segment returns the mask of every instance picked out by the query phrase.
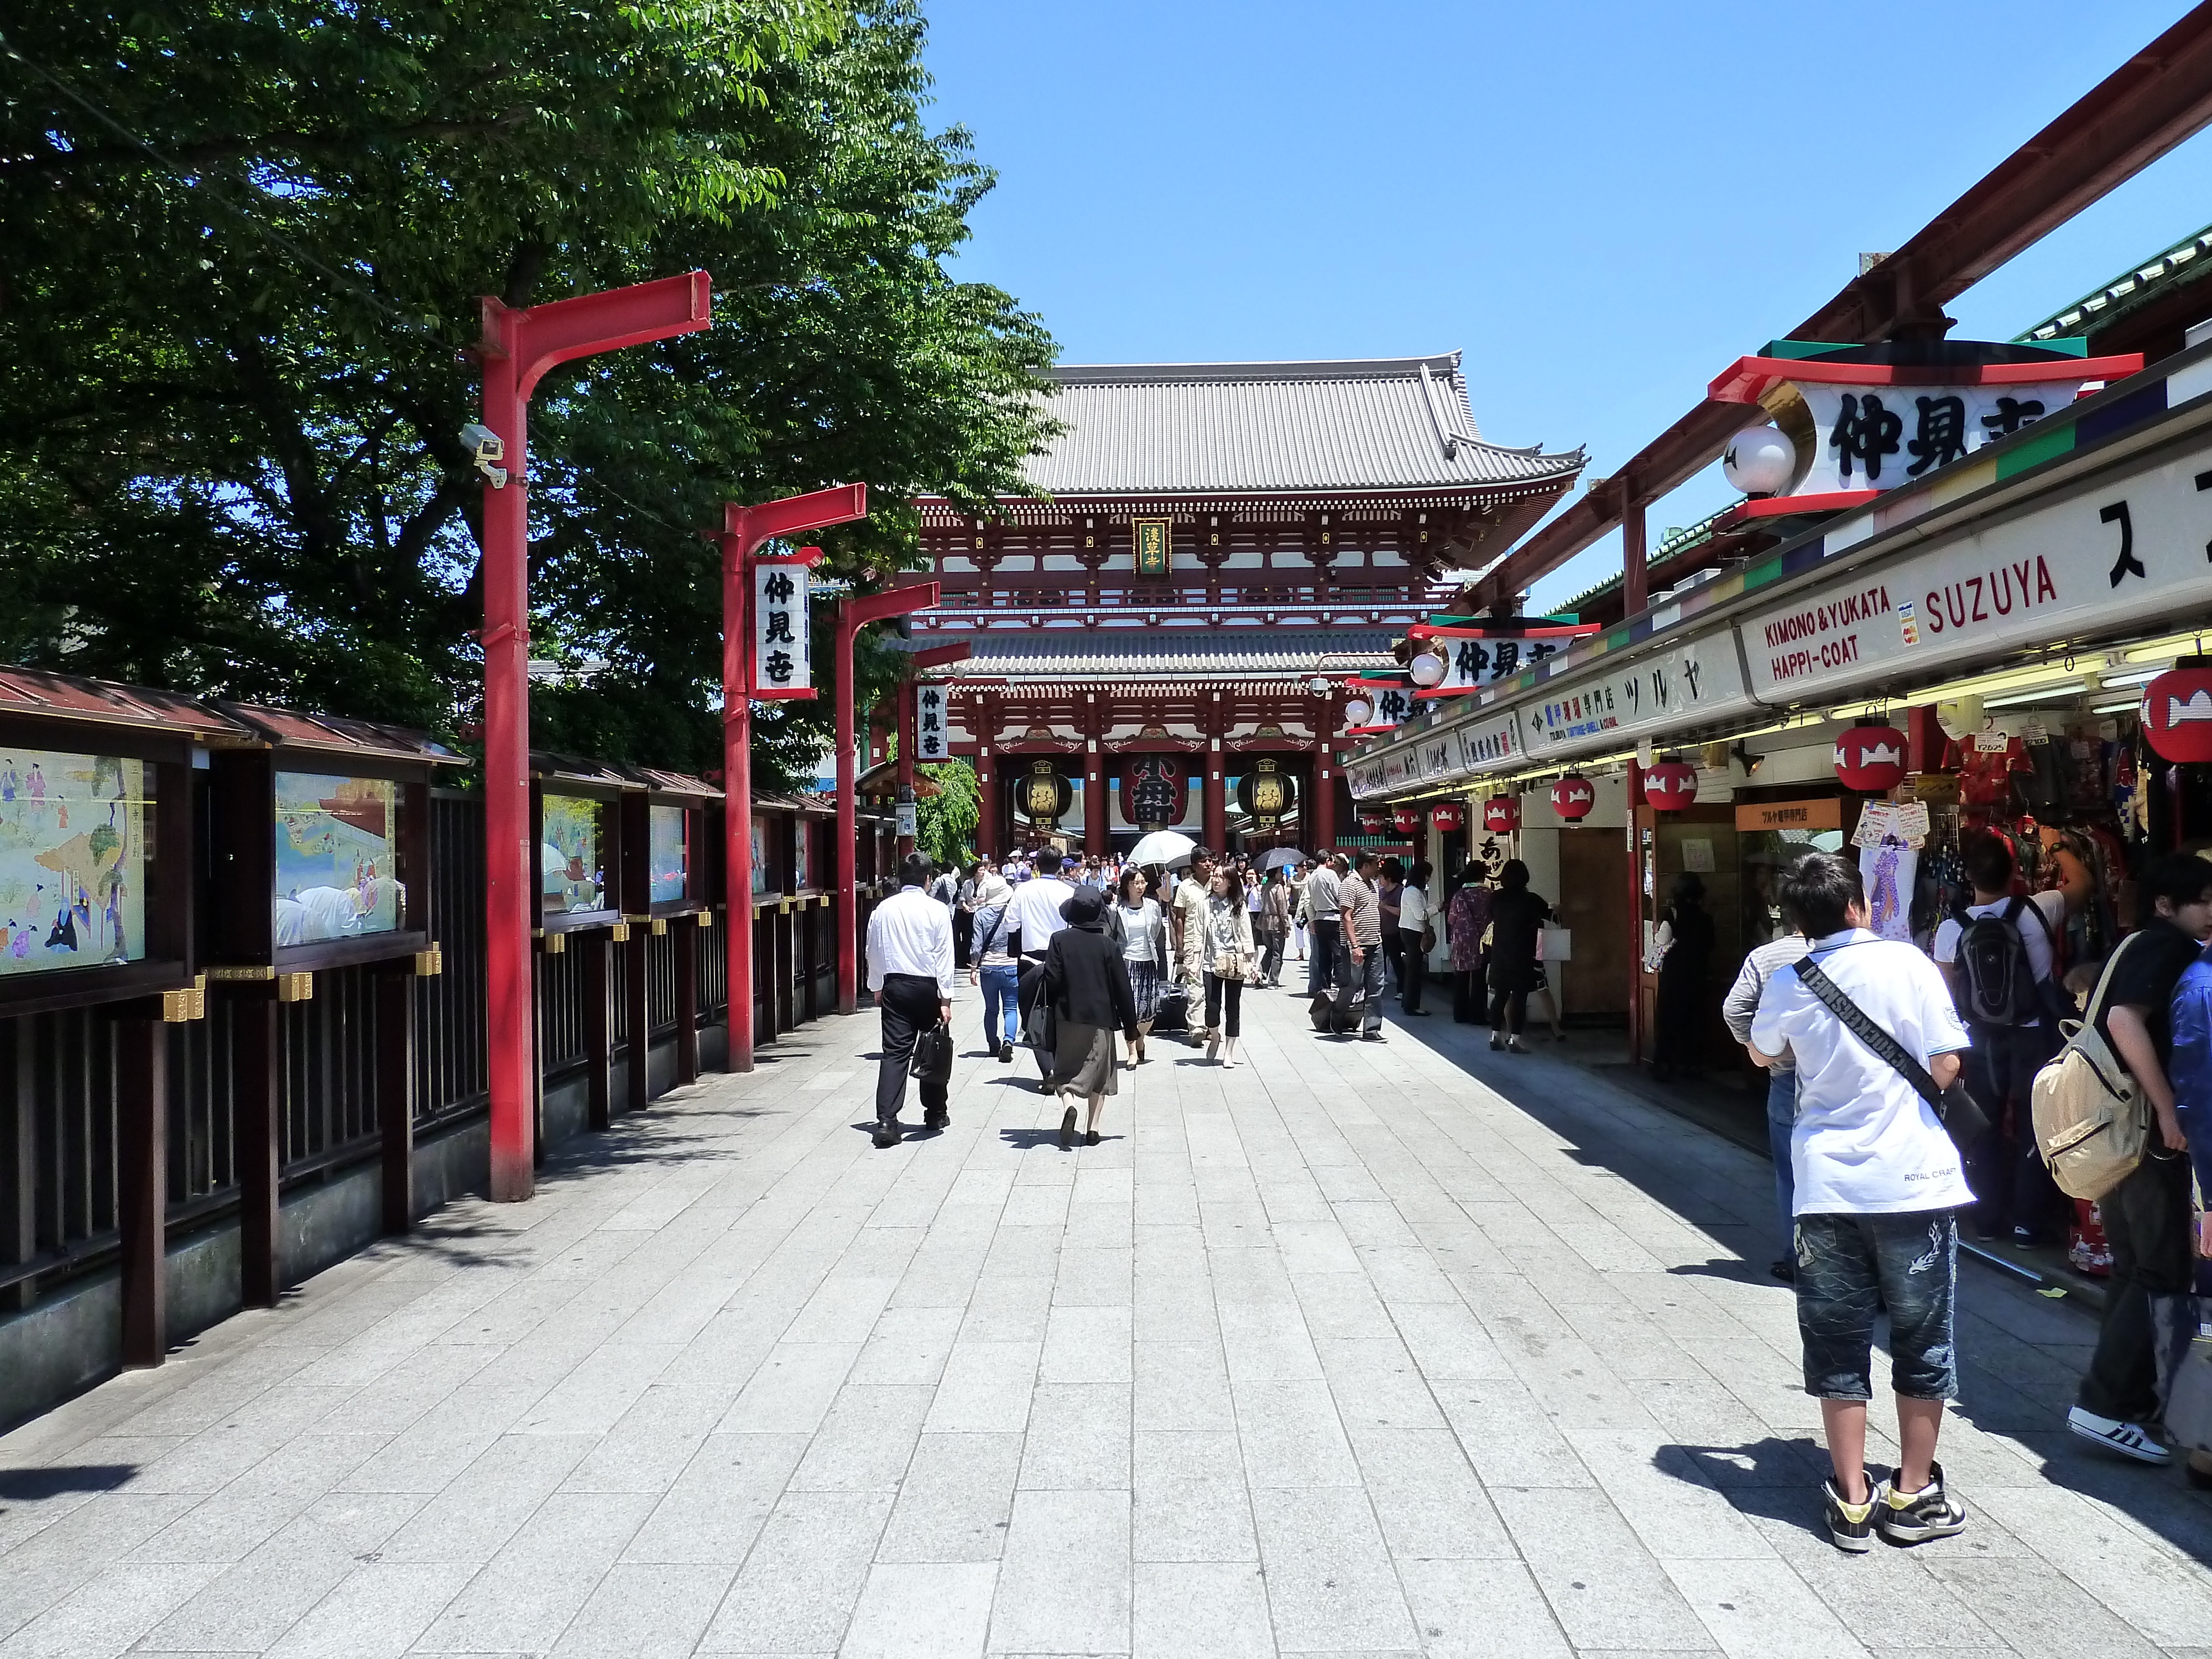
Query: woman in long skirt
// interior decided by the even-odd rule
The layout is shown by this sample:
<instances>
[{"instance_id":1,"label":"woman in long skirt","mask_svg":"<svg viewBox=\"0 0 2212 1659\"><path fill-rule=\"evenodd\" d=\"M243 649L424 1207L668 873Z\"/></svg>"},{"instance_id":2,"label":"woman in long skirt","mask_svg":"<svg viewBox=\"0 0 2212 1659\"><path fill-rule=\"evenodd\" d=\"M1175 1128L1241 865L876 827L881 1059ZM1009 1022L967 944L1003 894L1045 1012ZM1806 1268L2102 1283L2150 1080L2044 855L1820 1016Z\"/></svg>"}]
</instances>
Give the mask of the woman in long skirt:
<instances>
[{"instance_id":1,"label":"woman in long skirt","mask_svg":"<svg viewBox=\"0 0 2212 1659\"><path fill-rule=\"evenodd\" d=\"M1204 981L1207 1029L1217 1035L1207 1042L1207 1056L1229 1068L1238 1066L1241 994L1245 982L1256 975L1249 911L1232 872L1218 867L1212 877L1206 915Z\"/></svg>"},{"instance_id":2,"label":"woman in long skirt","mask_svg":"<svg viewBox=\"0 0 2212 1659\"><path fill-rule=\"evenodd\" d=\"M1132 866L1123 871L1119 882L1117 902L1109 915L1121 923L1122 950L1135 1009L1137 1036L1129 1043L1128 1063L1133 1066L1145 1062L1146 1042L1154 1019L1168 969L1167 932L1164 915L1157 901L1147 895L1148 880L1140 867Z\"/></svg>"},{"instance_id":3,"label":"woman in long skirt","mask_svg":"<svg viewBox=\"0 0 2212 1659\"><path fill-rule=\"evenodd\" d=\"M1103 920L1108 896L1097 889L1080 888L1069 899L1063 916L1066 925L1050 938L1043 966L1044 993L1056 1021L1052 1082L1063 1098L1070 1092L1084 1095L1089 1105L1085 1144L1097 1146L1104 1096L1118 1091L1113 1035L1117 1028L1133 1042L1138 1034L1130 981L1122 952L1106 935ZM1066 1105L1059 1131L1062 1147L1073 1146L1077 1108Z\"/></svg>"}]
</instances>

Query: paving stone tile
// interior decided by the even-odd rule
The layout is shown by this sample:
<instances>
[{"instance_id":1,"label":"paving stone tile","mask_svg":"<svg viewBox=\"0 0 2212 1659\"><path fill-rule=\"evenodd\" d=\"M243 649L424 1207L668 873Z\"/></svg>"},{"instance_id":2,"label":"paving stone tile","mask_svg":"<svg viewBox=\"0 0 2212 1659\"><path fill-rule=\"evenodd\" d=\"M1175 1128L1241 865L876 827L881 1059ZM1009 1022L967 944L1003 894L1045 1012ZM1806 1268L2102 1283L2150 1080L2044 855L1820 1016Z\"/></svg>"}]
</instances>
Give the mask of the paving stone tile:
<instances>
[{"instance_id":1,"label":"paving stone tile","mask_svg":"<svg viewBox=\"0 0 2212 1659\"><path fill-rule=\"evenodd\" d=\"M711 1434L631 1540L622 1558L631 1564L689 1565L735 1565L744 1558L807 1448L809 1437L802 1434Z\"/></svg>"},{"instance_id":2,"label":"paving stone tile","mask_svg":"<svg viewBox=\"0 0 2212 1659\"><path fill-rule=\"evenodd\" d=\"M994 1433L926 1433L921 1437L878 1549L878 1560L908 1563L996 1561L1002 1549L1023 1453L1024 1436L1018 1432Z\"/></svg>"},{"instance_id":3,"label":"paving stone tile","mask_svg":"<svg viewBox=\"0 0 2212 1659\"><path fill-rule=\"evenodd\" d=\"M1494 1559L1512 1558L1516 1550L1486 1491L1449 1430L1353 1427L1351 1437L1363 1480L1393 1557L1402 1562L1411 1559Z\"/></svg>"},{"instance_id":4,"label":"paving stone tile","mask_svg":"<svg viewBox=\"0 0 2212 1659\"><path fill-rule=\"evenodd\" d=\"M653 1498L644 1494L557 1493L547 1499L518 1534L445 1609L414 1646L419 1653L544 1652L554 1645L654 1505Z\"/></svg>"},{"instance_id":5,"label":"paving stone tile","mask_svg":"<svg viewBox=\"0 0 2212 1659\"><path fill-rule=\"evenodd\" d=\"M948 1360L925 1427L933 1432L971 1432L1018 1431L1026 1424L1042 1341L972 1341L964 1338L956 1343Z\"/></svg>"},{"instance_id":6,"label":"paving stone tile","mask_svg":"<svg viewBox=\"0 0 2212 1659\"><path fill-rule=\"evenodd\" d=\"M1271 1625L1266 1582L1255 1559L1236 1562L1140 1562L1135 1565L1131 1642L1135 1659L1273 1659L1277 1651Z\"/></svg>"},{"instance_id":7,"label":"paving stone tile","mask_svg":"<svg viewBox=\"0 0 2212 1659\"><path fill-rule=\"evenodd\" d=\"M1355 1486L1254 1489L1253 1501L1276 1642L1285 1651L1415 1650L1419 1644L1406 1601L1364 1492Z\"/></svg>"},{"instance_id":8,"label":"paving stone tile","mask_svg":"<svg viewBox=\"0 0 2212 1659\"><path fill-rule=\"evenodd\" d=\"M1536 1583L1525 1566L1515 1560L1409 1559L1399 1552L1398 1570L1422 1644L1421 1651L1433 1659L1573 1659L1573 1652Z\"/></svg>"},{"instance_id":9,"label":"paving stone tile","mask_svg":"<svg viewBox=\"0 0 2212 1659\"><path fill-rule=\"evenodd\" d=\"M777 1503L700 1644L699 1651L781 1655L836 1652L862 1589L893 1500L887 1492L789 1492Z\"/></svg>"},{"instance_id":10,"label":"paving stone tile","mask_svg":"<svg viewBox=\"0 0 2212 1659\"><path fill-rule=\"evenodd\" d=\"M1130 1504L1128 1492L1018 1492L1006 1537L988 1638L988 1650L994 1654L1029 1654L1050 1650L1121 1654L1129 1650L1131 1612Z\"/></svg>"},{"instance_id":11,"label":"paving stone tile","mask_svg":"<svg viewBox=\"0 0 2212 1659\"><path fill-rule=\"evenodd\" d=\"M880 1562L872 1567L840 1654L842 1659L912 1659L917 1655L943 1656L945 1659L979 1659L984 1651L999 1568L995 1563L913 1565Z\"/></svg>"},{"instance_id":12,"label":"paving stone tile","mask_svg":"<svg viewBox=\"0 0 2212 1659\"><path fill-rule=\"evenodd\" d=\"M1133 1440L1134 1469L1133 1550L1137 1561L1245 1561L1257 1559L1250 1507L1239 1443L1234 1432L1139 1431Z\"/></svg>"},{"instance_id":13,"label":"paving stone tile","mask_svg":"<svg viewBox=\"0 0 2212 1659\"><path fill-rule=\"evenodd\" d=\"M1131 1484L1131 1389L1127 1384L1041 1384L1033 1395L1019 1483L1020 1488L1127 1490Z\"/></svg>"},{"instance_id":14,"label":"paving stone tile","mask_svg":"<svg viewBox=\"0 0 2212 1659\"><path fill-rule=\"evenodd\" d=\"M935 1393L923 1385L847 1386L841 1392L788 1484L792 1490L896 1491L903 1475Z\"/></svg>"},{"instance_id":15,"label":"paving stone tile","mask_svg":"<svg viewBox=\"0 0 2212 1659\"><path fill-rule=\"evenodd\" d=\"M467 1565L451 1562L374 1563L359 1566L268 1650L280 1659L395 1659L407 1651L474 1573Z\"/></svg>"},{"instance_id":16,"label":"paving stone tile","mask_svg":"<svg viewBox=\"0 0 2212 1659\"><path fill-rule=\"evenodd\" d=\"M217 1563L173 1562L123 1563L107 1567L21 1626L0 1644L0 1652L11 1659L75 1659L80 1655L120 1654L224 1571Z\"/></svg>"}]
</instances>

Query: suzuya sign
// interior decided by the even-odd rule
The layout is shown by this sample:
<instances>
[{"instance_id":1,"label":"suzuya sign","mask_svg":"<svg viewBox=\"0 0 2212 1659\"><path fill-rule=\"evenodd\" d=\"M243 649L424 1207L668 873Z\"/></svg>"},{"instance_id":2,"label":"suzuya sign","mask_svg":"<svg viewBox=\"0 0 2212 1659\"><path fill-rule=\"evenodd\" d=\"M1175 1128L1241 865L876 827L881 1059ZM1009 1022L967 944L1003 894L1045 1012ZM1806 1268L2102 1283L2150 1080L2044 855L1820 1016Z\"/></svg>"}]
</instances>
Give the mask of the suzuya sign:
<instances>
[{"instance_id":1,"label":"suzuya sign","mask_svg":"<svg viewBox=\"0 0 2212 1659\"><path fill-rule=\"evenodd\" d=\"M783 559L757 558L753 566L754 651L752 662L753 696L757 699L811 699L816 694L811 685L809 580L811 566L819 558L819 550L811 549L799 557Z\"/></svg>"},{"instance_id":2,"label":"suzuya sign","mask_svg":"<svg viewBox=\"0 0 2212 1659\"><path fill-rule=\"evenodd\" d=\"M2137 623L2172 622L2212 605L2212 448L2200 450L1959 537L1926 552L1818 586L1738 624L1754 690L1762 702L1786 705L1900 672L1914 674L2007 648L2051 643L2075 633Z\"/></svg>"},{"instance_id":3,"label":"suzuya sign","mask_svg":"<svg viewBox=\"0 0 2212 1659\"><path fill-rule=\"evenodd\" d=\"M1679 735L1684 728L1751 708L1732 634L1723 629L1638 657L1632 664L1586 674L1554 688L1544 685L1517 709L1529 752L1539 759L1615 748L1642 735Z\"/></svg>"}]
</instances>

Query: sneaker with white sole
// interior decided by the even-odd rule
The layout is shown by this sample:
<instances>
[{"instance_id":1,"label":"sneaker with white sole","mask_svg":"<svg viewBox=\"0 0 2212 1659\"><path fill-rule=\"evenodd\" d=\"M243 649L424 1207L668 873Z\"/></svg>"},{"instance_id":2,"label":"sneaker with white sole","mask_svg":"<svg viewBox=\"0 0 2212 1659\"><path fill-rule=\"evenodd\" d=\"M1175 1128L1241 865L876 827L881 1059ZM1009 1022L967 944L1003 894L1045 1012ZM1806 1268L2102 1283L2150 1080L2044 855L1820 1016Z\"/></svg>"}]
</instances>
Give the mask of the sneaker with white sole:
<instances>
[{"instance_id":1,"label":"sneaker with white sole","mask_svg":"<svg viewBox=\"0 0 2212 1659\"><path fill-rule=\"evenodd\" d=\"M1856 1504L1843 1500L1832 1478L1823 1482L1823 1516L1832 1540L1838 1548L1850 1553L1864 1553L1870 1550L1875 1515L1884 1497L1882 1486L1868 1473L1869 1500Z\"/></svg>"},{"instance_id":2,"label":"sneaker with white sole","mask_svg":"<svg viewBox=\"0 0 2212 1659\"><path fill-rule=\"evenodd\" d=\"M2069 1410L2067 1425L2074 1433L2124 1457L2154 1466L2166 1466L2173 1456L2170 1449L2154 1437L2143 1425L2095 1414L2077 1405Z\"/></svg>"},{"instance_id":3,"label":"sneaker with white sole","mask_svg":"<svg viewBox=\"0 0 2212 1659\"><path fill-rule=\"evenodd\" d=\"M1931 1462L1929 1484L1918 1493L1907 1494L1897 1490L1894 1474L1885 1486L1876 1486L1874 1524L1885 1538L1894 1544L1908 1545L1958 1534L1966 1527L1966 1515L1963 1506L1946 1493L1941 1462Z\"/></svg>"}]
</instances>

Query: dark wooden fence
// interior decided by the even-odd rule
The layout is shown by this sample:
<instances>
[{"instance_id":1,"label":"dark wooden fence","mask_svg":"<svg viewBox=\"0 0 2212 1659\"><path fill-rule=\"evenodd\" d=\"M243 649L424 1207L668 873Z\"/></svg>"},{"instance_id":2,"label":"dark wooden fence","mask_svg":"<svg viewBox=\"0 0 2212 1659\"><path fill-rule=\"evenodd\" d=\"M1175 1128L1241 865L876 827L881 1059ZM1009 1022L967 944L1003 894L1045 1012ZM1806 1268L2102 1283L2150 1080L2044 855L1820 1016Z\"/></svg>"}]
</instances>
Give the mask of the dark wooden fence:
<instances>
[{"instance_id":1,"label":"dark wooden fence","mask_svg":"<svg viewBox=\"0 0 2212 1659\"><path fill-rule=\"evenodd\" d=\"M118 1027L94 1009L0 1019L0 1310L25 1308L118 1259L121 1174L118 1143ZM484 1116L488 1109L482 807L475 797L441 793L433 797L433 825L437 844L431 925L443 951L443 972L415 980L414 1132L418 1142ZM312 1000L281 1005L280 1186L289 1191L375 1161L380 1156L379 1004L374 969L362 967L319 972ZM171 1238L235 1215L241 1202L232 1083L240 1002L211 987L205 1018L169 1027L167 1230ZM726 975L721 932L683 924L644 939L647 1042L666 1036L677 1025L677 950L696 951L699 1024L718 1024L725 1016ZM586 952L573 941L567 953L538 956L540 1067L549 1089L574 1076L586 1057ZM631 1059L630 951L612 949L612 1060Z\"/></svg>"}]
</instances>

